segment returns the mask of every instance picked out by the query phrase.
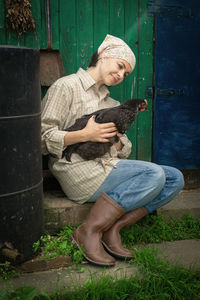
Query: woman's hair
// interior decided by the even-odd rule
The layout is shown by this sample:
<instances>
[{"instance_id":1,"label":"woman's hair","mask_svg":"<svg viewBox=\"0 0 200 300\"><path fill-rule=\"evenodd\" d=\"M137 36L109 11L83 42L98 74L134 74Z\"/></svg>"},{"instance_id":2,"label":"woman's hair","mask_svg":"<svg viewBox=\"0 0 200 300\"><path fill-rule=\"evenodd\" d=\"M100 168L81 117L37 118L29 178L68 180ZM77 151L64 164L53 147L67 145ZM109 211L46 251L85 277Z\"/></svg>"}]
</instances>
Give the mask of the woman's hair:
<instances>
[{"instance_id":1,"label":"woman's hair","mask_svg":"<svg viewBox=\"0 0 200 300\"><path fill-rule=\"evenodd\" d=\"M89 66L90 67L95 67L97 63L99 55L98 54L98 50L96 50L92 56Z\"/></svg>"}]
</instances>

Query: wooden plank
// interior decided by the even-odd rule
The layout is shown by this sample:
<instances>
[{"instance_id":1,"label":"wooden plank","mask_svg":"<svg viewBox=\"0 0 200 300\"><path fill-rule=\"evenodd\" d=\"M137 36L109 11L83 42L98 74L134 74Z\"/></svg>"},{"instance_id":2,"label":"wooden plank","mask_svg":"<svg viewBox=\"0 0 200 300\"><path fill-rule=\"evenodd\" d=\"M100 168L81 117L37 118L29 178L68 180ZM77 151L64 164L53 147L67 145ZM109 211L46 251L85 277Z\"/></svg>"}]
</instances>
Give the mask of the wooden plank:
<instances>
[{"instance_id":1,"label":"wooden plank","mask_svg":"<svg viewBox=\"0 0 200 300\"><path fill-rule=\"evenodd\" d=\"M76 1L74 0L60 0L60 49L64 65L65 71L66 74L70 74L76 72L77 70L77 35L76 14Z\"/></svg>"},{"instance_id":2,"label":"wooden plank","mask_svg":"<svg viewBox=\"0 0 200 300\"><path fill-rule=\"evenodd\" d=\"M109 0L104 0L98 1L100 0L94 0L94 52L96 51L104 39L105 37L109 32Z\"/></svg>"},{"instance_id":3,"label":"wooden plank","mask_svg":"<svg viewBox=\"0 0 200 300\"><path fill-rule=\"evenodd\" d=\"M125 79L124 91L124 95L125 99L136 98L138 97L138 74L139 70L138 55L138 1L126 0L124 0L125 20L125 41L130 47L134 53L136 57L136 64L135 68L131 74ZM127 134L132 143L132 152L130 156L131 159L136 159L137 155L137 127L138 129L137 118L133 125L129 127Z\"/></svg>"},{"instance_id":4,"label":"wooden plank","mask_svg":"<svg viewBox=\"0 0 200 300\"><path fill-rule=\"evenodd\" d=\"M126 83L125 88L125 95L126 99L134 97L135 99L138 95L138 93L137 78L139 69L138 56L138 1L124 0L125 18L125 34L124 41L127 43L134 53L136 58L136 64L135 68L129 76L125 79Z\"/></svg>"},{"instance_id":5,"label":"wooden plank","mask_svg":"<svg viewBox=\"0 0 200 300\"><path fill-rule=\"evenodd\" d=\"M60 10L59 3L60 5L59 1L51 1L50 14L51 12L51 18L52 36L52 45L53 49L58 49L60 48L59 41L59 16Z\"/></svg>"},{"instance_id":6,"label":"wooden plank","mask_svg":"<svg viewBox=\"0 0 200 300\"><path fill-rule=\"evenodd\" d=\"M93 53L93 1L91 0L80 0L82 1L77 1L77 62L78 66L79 66L85 69L88 67L91 57Z\"/></svg>"},{"instance_id":7,"label":"wooden plank","mask_svg":"<svg viewBox=\"0 0 200 300\"><path fill-rule=\"evenodd\" d=\"M59 41L60 39L59 34L60 36L59 29L59 19L60 9L60 5L59 1L50 1L50 20L51 24L52 40L52 49L59 49ZM40 16L41 22L40 26L41 30L40 34L41 46L42 49L46 49L47 47L47 25L46 20L47 22L45 7L45 2L44 0L40 0L40 8L41 6L40 12Z\"/></svg>"},{"instance_id":8,"label":"wooden plank","mask_svg":"<svg viewBox=\"0 0 200 300\"><path fill-rule=\"evenodd\" d=\"M110 34L120 38L123 39L124 39L124 7L123 0L110 0ZM124 100L124 83L122 83L118 85L110 88L111 94L112 97L117 100L122 101Z\"/></svg>"},{"instance_id":9,"label":"wooden plank","mask_svg":"<svg viewBox=\"0 0 200 300\"><path fill-rule=\"evenodd\" d=\"M36 49L40 49L40 41L41 23L41 10L40 1L38 0L36 1L31 1L31 10L32 14L36 27L36 33L33 33L32 31L25 34L25 39L24 43L26 47L34 48Z\"/></svg>"},{"instance_id":10,"label":"wooden plank","mask_svg":"<svg viewBox=\"0 0 200 300\"><path fill-rule=\"evenodd\" d=\"M111 34L118 37L122 39L124 39L124 5L123 0L110 0L110 34Z\"/></svg>"},{"instance_id":11,"label":"wooden plank","mask_svg":"<svg viewBox=\"0 0 200 300\"><path fill-rule=\"evenodd\" d=\"M146 87L152 85L153 73L153 17L147 15L147 0L140 0L139 13L139 76L138 81L139 79L139 86L138 84L139 89L138 96L141 98L145 98L145 91ZM144 111L146 112L140 113L138 120L138 154L137 158L142 160L151 161L152 157L152 99L148 97L148 105L149 111Z\"/></svg>"},{"instance_id":12,"label":"wooden plank","mask_svg":"<svg viewBox=\"0 0 200 300\"><path fill-rule=\"evenodd\" d=\"M46 21L45 6L45 2L44 0L40 0L40 21L41 19L40 24L40 48L42 49L46 49L47 47L47 38Z\"/></svg>"},{"instance_id":13,"label":"wooden plank","mask_svg":"<svg viewBox=\"0 0 200 300\"><path fill-rule=\"evenodd\" d=\"M5 7L4 0L0 0L0 43L1 45L5 45L6 43L6 35L5 20Z\"/></svg>"}]
</instances>

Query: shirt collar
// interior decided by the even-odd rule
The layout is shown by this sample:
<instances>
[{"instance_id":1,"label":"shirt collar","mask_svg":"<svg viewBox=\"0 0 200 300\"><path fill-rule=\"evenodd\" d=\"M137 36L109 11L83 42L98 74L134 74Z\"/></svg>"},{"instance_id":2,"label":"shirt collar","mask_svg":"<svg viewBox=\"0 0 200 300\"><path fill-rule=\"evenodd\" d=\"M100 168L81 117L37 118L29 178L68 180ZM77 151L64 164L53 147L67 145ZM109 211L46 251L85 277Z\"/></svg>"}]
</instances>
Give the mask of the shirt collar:
<instances>
[{"instance_id":1,"label":"shirt collar","mask_svg":"<svg viewBox=\"0 0 200 300\"><path fill-rule=\"evenodd\" d=\"M85 90L86 92L91 86L95 85L95 81L94 80L84 69L81 68L80 67L77 73L77 74L80 79L82 83L83 87Z\"/></svg>"},{"instance_id":2,"label":"shirt collar","mask_svg":"<svg viewBox=\"0 0 200 300\"><path fill-rule=\"evenodd\" d=\"M86 91L93 86L97 85L96 84L95 80L83 69L81 68L80 67L77 73L77 74L80 79L82 83L83 87L85 90ZM102 97L103 98L104 98L109 95L110 95L110 93L108 89L105 85L104 85L100 87L99 91Z\"/></svg>"}]
</instances>

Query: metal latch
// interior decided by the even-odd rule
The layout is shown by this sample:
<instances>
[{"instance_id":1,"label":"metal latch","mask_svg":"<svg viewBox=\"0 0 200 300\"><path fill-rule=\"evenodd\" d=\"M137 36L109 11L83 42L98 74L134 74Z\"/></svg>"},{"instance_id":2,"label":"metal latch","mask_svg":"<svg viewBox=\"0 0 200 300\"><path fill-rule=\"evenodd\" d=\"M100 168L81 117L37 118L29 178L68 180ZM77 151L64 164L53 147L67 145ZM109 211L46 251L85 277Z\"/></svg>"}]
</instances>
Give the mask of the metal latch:
<instances>
[{"instance_id":1,"label":"metal latch","mask_svg":"<svg viewBox=\"0 0 200 300\"><path fill-rule=\"evenodd\" d=\"M160 88L151 86L147 86L145 91L145 95L146 97L161 96L165 97L178 96L183 96L185 93L184 89L165 88Z\"/></svg>"}]
</instances>

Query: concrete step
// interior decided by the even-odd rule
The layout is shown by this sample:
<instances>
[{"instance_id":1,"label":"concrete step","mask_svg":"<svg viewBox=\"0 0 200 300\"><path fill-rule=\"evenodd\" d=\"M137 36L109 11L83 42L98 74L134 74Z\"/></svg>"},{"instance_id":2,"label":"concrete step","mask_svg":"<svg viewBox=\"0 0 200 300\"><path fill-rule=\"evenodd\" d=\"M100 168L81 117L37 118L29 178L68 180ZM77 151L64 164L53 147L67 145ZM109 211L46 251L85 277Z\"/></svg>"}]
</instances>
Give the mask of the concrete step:
<instances>
[{"instance_id":1,"label":"concrete step","mask_svg":"<svg viewBox=\"0 0 200 300\"><path fill-rule=\"evenodd\" d=\"M44 208L45 230L50 233L54 233L58 232L60 228L69 224L76 225L83 222L87 215L93 204L87 203L80 205L67 199L67 198L61 190L57 190L53 191L48 191L44 192ZM165 218L174 217L178 219L182 217L184 214L188 214L196 218L200 218L200 189L194 189L192 190L185 190L181 191L177 197L172 201L168 204L161 208L157 210L158 215L163 215Z\"/></svg>"},{"instance_id":2,"label":"concrete step","mask_svg":"<svg viewBox=\"0 0 200 300\"><path fill-rule=\"evenodd\" d=\"M93 204L89 203L84 203L86 204L81 205L69 200L61 190L56 190L54 191L50 191L44 192L44 224L45 230L50 233L54 233L58 232L60 228L69 224L73 225L77 225L83 222L87 215Z\"/></svg>"},{"instance_id":3,"label":"concrete step","mask_svg":"<svg viewBox=\"0 0 200 300\"><path fill-rule=\"evenodd\" d=\"M192 190L182 190L176 198L171 201L171 202L157 210L157 215L162 215L166 218L173 217L177 219L179 219L185 214L191 215L195 218L200 218L200 189L194 189Z\"/></svg>"}]
</instances>

